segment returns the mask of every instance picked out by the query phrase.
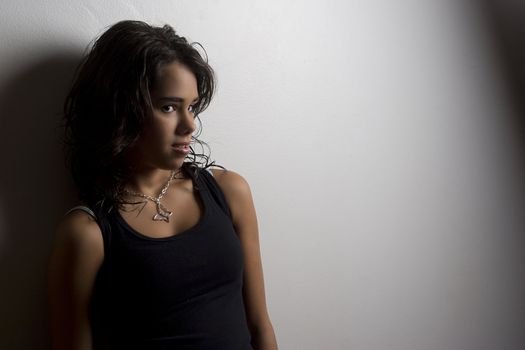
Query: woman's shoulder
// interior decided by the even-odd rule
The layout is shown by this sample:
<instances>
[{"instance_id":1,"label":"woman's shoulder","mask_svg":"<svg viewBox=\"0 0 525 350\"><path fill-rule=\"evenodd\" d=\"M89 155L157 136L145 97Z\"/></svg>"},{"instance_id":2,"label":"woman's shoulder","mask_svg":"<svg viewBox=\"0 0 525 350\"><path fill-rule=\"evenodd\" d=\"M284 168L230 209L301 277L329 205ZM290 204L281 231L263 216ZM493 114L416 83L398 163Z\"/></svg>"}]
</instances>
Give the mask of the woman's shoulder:
<instances>
[{"instance_id":1,"label":"woman's shoulder","mask_svg":"<svg viewBox=\"0 0 525 350\"><path fill-rule=\"evenodd\" d=\"M48 262L47 276L48 294L53 326L57 334L57 339L71 335L72 323L77 328L82 327L82 331L88 331L89 320L83 311L78 316L76 310L85 310L89 305L95 282L96 276L104 260L103 240L97 223L92 216L82 210L73 210L65 214L58 224Z\"/></svg>"},{"instance_id":2,"label":"woman's shoulder","mask_svg":"<svg viewBox=\"0 0 525 350\"><path fill-rule=\"evenodd\" d=\"M253 201L250 186L244 177L235 171L222 169L217 169L215 168L211 170L216 181L224 195L226 201L231 212L231 217L235 224L242 218L247 216L246 211L253 207Z\"/></svg>"},{"instance_id":3,"label":"woman's shoulder","mask_svg":"<svg viewBox=\"0 0 525 350\"><path fill-rule=\"evenodd\" d=\"M92 249L99 249L103 252L103 239L101 230L99 225L94 217L94 214L88 210L81 209L82 206L76 206L67 212L58 223L56 230L56 242L60 244L66 245L71 248L82 249L82 247Z\"/></svg>"},{"instance_id":4,"label":"woman's shoulder","mask_svg":"<svg viewBox=\"0 0 525 350\"><path fill-rule=\"evenodd\" d=\"M247 195L245 194L251 190L247 181L243 176L236 172L229 169L215 168L210 168L212 174L218 184L227 197L229 196Z\"/></svg>"}]
</instances>

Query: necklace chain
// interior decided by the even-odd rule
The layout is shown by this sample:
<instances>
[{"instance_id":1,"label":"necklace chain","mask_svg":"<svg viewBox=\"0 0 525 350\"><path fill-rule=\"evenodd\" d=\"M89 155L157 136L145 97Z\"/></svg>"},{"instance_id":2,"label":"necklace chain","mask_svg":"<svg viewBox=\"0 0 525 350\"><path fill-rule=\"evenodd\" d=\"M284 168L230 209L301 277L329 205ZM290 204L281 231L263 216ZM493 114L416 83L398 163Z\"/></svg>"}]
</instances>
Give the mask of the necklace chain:
<instances>
[{"instance_id":1,"label":"necklace chain","mask_svg":"<svg viewBox=\"0 0 525 350\"><path fill-rule=\"evenodd\" d=\"M152 219L155 221L164 221L169 222L169 218L172 214L172 212L168 210L162 205L160 201L166 193L169 187L177 172L173 169L168 180L162 189L157 197L150 196L139 192L130 191L124 188L124 192L130 195L139 197L144 198L153 202L156 204L157 212Z\"/></svg>"}]
</instances>

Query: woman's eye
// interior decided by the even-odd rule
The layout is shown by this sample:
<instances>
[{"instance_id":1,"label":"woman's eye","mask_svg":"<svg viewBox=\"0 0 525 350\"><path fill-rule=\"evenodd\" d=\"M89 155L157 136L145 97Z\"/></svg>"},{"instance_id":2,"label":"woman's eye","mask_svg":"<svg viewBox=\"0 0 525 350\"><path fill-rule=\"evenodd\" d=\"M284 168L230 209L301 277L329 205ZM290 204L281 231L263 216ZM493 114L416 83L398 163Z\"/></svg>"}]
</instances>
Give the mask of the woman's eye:
<instances>
[{"instance_id":1,"label":"woman's eye","mask_svg":"<svg viewBox=\"0 0 525 350\"><path fill-rule=\"evenodd\" d=\"M167 106L162 106L161 109L163 112L169 113L175 111L175 109L173 105L165 105Z\"/></svg>"},{"instance_id":2,"label":"woman's eye","mask_svg":"<svg viewBox=\"0 0 525 350\"><path fill-rule=\"evenodd\" d=\"M161 109L164 113L171 113L177 111L177 106L173 105L165 105L167 106L162 106ZM196 104L192 105L189 105L188 107L188 111L191 113L195 113L196 105Z\"/></svg>"}]
</instances>

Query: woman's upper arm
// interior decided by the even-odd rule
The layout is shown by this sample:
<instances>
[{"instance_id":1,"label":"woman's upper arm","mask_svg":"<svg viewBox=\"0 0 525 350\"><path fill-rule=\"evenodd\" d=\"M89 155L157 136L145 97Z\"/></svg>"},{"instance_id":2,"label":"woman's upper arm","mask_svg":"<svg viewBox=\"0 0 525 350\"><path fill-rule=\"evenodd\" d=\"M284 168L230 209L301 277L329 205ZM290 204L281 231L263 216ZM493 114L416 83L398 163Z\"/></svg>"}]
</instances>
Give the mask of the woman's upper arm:
<instances>
[{"instance_id":1,"label":"woman's upper arm","mask_svg":"<svg viewBox=\"0 0 525 350\"><path fill-rule=\"evenodd\" d=\"M264 282L259 240L258 226L256 213L249 185L243 177L236 173L230 170L226 171L214 169L213 173L225 196L231 212L233 224L238 235L242 246L245 264L244 283L244 298L248 322L252 332L263 333L258 335L264 338L265 345L259 348L276 348L275 342L275 338L267 310L264 287Z\"/></svg>"},{"instance_id":2,"label":"woman's upper arm","mask_svg":"<svg viewBox=\"0 0 525 350\"><path fill-rule=\"evenodd\" d=\"M83 212L75 211L64 218L57 228L48 268L48 297L50 310L53 345L54 350L68 349L81 350L91 350L92 346L91 331L89 316L89 305L96 276L103 260L104 251L102 234L98 225L90 216Z\"/></svg>"}]
</instances>

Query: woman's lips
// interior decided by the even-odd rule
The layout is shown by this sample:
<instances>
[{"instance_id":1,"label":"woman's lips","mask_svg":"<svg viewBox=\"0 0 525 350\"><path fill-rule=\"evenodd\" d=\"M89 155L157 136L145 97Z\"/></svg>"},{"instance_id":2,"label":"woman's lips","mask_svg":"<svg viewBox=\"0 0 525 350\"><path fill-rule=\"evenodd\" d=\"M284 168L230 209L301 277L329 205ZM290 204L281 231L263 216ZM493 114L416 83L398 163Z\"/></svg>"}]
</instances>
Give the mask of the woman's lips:
<instances>
[{"instance_id":1,"label":"woman's lips","mask_svg":"<svg viewBox=\"0 0 525 350\"><path fill-rule=\"evenodd\" d=\"M173 144L172 147L175 151L186 155L190 153L190 150L189 143L180 143L176 144Z\"/></svg>"}]
</instances>

